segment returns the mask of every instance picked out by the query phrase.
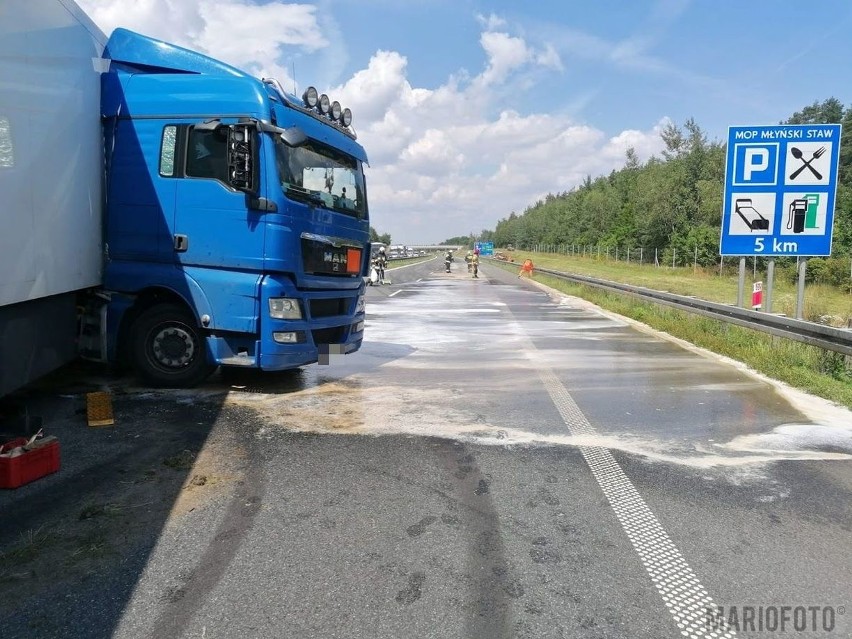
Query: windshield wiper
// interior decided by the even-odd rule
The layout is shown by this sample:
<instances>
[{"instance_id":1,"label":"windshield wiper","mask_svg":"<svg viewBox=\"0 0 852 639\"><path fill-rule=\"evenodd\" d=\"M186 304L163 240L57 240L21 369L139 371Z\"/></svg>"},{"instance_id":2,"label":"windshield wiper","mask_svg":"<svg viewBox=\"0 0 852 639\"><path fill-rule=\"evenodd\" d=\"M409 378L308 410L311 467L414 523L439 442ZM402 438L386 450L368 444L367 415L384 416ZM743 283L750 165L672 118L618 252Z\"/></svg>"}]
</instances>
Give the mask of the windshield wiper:
<instances>
[{"instance_id":1,"label":"windshield wiper","mask_svg":"<svg viewBox=\"0 0 852 639\"><path fill-rule=\"evenodd\" d=\"M336 196L332 197L332 202L328 202L319 192L306 189L297 185L284 183L283 187L286 195L294 200L318 206L354 217L361 220L365 216L364 212L354 206L354 202L350 207L340 203L344 200Z\"/></svg>"},{"instance_id":2,"label":"windshield wiper","mask_svg":"<svg viewBox=\"0 0 852 639\"><path fill-rule=\"evenodd\" d=\"M285 193L294 200L302 201L308 203L322 206L327 208L326 203L318 193L303 188L292 184L285 187Z\"/></svg>"}]
</instances>

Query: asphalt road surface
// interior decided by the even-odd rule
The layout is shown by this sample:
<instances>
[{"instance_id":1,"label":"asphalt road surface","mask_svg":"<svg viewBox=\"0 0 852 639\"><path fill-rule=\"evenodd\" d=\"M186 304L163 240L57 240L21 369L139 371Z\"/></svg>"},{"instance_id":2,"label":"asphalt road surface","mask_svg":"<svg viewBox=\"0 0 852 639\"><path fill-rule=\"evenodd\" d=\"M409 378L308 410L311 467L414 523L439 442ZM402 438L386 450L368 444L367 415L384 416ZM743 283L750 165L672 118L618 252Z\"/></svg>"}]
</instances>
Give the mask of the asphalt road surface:
<instances>
[{"instance_id":1,"label":"asphalt road surface","mask_svg":"<svg viewBox=\"0 0 852 639\"><path fill-rule=\"evenodd\" d=\"M849 413L760 379L742 368L653 333L574 298L562 296L490 263L473 279L459 260L448 275L437 260L388 271L391 284L368 288L366 341L358 353L285 375L221 377L194 391L148 392L127 388L120 406L128 420L150 425L144 431L198 433L199 455L185 477L219 477L217 490L188 504L184 493L165 493L162 514L103 563L96 563L81 583L40 590L0 617L0 637L395 638L604 638L852 636L852 420ZM26 506L7 497L0 511L8 526ZM0 592L15 585L0 575Z\"/></svg>"}]
</instances>

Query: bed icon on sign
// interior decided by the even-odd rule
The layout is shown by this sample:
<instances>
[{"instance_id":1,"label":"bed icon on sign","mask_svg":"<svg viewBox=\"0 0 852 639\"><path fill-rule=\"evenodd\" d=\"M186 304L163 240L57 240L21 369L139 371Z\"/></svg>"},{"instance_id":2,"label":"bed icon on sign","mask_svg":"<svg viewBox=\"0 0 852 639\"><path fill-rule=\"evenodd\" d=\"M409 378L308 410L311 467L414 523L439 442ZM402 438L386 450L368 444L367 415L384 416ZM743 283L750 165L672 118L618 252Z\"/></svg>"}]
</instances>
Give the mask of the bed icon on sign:
<instances>
[{"instance_id":1,"label":"bed icon on sign","mask_svg":"<svg viewBox=\"0 0 852 639\"><path fill-rule=\"evenodd\" d=\"M745 223L751 231L767 231L769 228L769 220L764 217L753 205L752 199L748 198L740 198L735 200L735 211Z\"/></svg>"}]
</instances>

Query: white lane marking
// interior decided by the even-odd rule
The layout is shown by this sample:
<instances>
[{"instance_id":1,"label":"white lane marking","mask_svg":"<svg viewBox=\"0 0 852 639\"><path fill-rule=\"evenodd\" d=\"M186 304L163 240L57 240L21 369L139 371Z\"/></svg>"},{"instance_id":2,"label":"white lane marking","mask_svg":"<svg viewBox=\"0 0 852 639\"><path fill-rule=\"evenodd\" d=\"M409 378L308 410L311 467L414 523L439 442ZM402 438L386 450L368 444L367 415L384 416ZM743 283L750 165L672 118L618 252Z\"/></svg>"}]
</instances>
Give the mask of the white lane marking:
<instances>
[{"instance_id":1,"label":"white lane marking","mask_svg":"<svg viewBox=\"0 0 852 639\"><path fill-rule=\"evenodd\" d=\"M398 290L396 291L388 296L388 297L392 297L402 292L402 290Z\"/></svg>"},{"instance_id":2,"label":"white lane marking","mask_svg":"<svg viewBox=\"0 0 852 639\"><path fill-rule=\"evenodd\" d=\"M421 278L417 279L416 282L418 282L418 283L423 281L423 279Z\"/></svg>"},{"instance_id":3,"label":"white lane marking","mask_svg":"<svg viewBox=\"0 0 852 639\"><path fill-rule=\"evenodd\" d=\"M714 612L718 609L714 602L653 513L607 448L596 446L580 446L579 449L610 504L647 572L684 637L692 639L730 639L737 636L734 630L724 627L722 621L708 625L708 610ZM550 368L536 366L539 377L572 436L597 436L596 432L568 391ZM529 339L528 352L534 353L538 350Z\"/></svg>"}]
</instances>

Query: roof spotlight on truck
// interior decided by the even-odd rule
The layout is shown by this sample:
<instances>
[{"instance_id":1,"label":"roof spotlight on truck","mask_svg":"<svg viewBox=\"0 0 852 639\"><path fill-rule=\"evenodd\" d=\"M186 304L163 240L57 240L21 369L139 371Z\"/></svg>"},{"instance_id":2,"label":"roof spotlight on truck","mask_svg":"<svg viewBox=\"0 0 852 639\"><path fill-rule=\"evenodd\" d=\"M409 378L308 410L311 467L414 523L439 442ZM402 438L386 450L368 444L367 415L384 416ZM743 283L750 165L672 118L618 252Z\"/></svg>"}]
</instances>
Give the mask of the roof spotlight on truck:
<instances>
[{"instance_id":1,"label":"roof spotlight on truck","mask_svg":"<svg viewBox=\"0 0 852 639\"><path fill-rule=\"evenodd\" d=\"M317 106L319 98L318 93L316 87L311 86L306 89L303 95L303 101L305 105L309 108L313 109Z\"/></svg>"},{"instance_id":2,"label":"roof spotlight on truck","mask_svg":"<svg viewBox=\"0 0 852 639\"><path fill-rule=\"evenodd\" d=\"M352 123L352 111L348 108L343 108L338 100L331 101L327 94L320 94L315 87L311 86L304 91L302 97L302 101L305 107L316 112L320 115L330 119L334 123L348 129Z\"/></svg>"}]
</instances>

